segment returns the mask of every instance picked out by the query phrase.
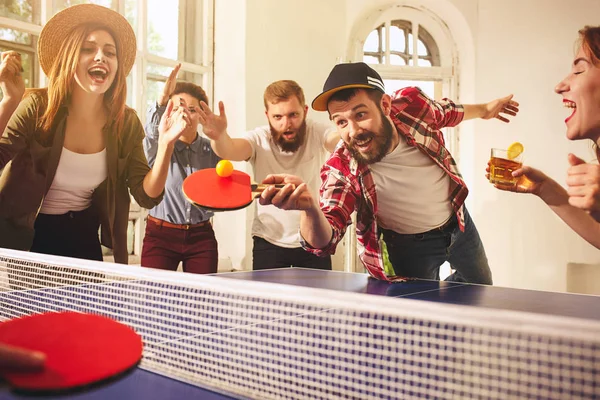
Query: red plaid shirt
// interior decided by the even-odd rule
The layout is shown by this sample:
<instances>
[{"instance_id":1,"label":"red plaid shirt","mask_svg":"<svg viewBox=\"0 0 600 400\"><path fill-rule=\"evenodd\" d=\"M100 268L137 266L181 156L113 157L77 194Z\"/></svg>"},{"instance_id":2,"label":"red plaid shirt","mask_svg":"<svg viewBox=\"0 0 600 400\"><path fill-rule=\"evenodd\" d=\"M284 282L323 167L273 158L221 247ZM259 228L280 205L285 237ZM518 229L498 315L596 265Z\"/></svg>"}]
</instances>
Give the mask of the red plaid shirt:
<instances>
[{"instance_id":1,"label":"red plaid shirt","mask_svg":"<svg viewBox=\"0 0 600 400\"><path fill-rule=\"evenodd\" d=\"M406 279L391 271L385 271L377 224L377 201L375 184L370 170L367 164L358 163L344 146L339 146L334 152L321 169L320 207L333 229L331 241L325 248L315 249L302 239L301 244L306 250L317 255L333 254L337 245L343 237L347 227L352 223L351 218L352 211L357 211L356 235L357 235L359 257L368 271L374 278L391 281ZM457 214L460 229L464 230L463 206L468 190L459 172L455 161L445 147L441 128L455 126L461 122L464 116L463 106L458 105L447 99L437 102L426 96L419 88L409 87L397 91L392 96L391 118L399 134L403 135L409 146L415 146L430 158L447 173L451 180L450 189L450 197L453 208Z\"/></svg>"}]
</instances>

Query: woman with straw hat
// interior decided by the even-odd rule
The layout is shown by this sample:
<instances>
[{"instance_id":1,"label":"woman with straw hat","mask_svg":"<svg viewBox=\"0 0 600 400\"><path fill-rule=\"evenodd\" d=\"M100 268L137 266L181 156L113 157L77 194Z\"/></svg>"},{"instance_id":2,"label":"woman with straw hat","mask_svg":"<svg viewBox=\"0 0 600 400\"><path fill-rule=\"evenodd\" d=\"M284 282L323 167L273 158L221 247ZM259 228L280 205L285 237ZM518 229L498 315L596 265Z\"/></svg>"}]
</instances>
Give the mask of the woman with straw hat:
<instances>
[{"instance_id":1,"label":"woman with straw hat","mask_svg":"<svg viewBox=\"0 0 600 400\"><path fill-rule=\"evenodd\" d=\"M132 28L123 16L107 8L91 4L83 4L70 7L54 15L43 28L38 41L38 60L48 79L48 88L31 90L19 103L19 73L14 64L20 60L13 55L3 57L0 73L0 85L5 93L12 94L0 104L0 129L6 122L7 116L12 114L0 139L0 168L4 168L0 180L0 246L43 253L90 259L103 260L98 232L101 225L101 243L113 249L115 262L128 263L127 236L130 195L144 208L153 208L161 199L174 144L189 123L189 111L181 106L176 111L170 103L160 125L160 142L157 157L152 169L148 165L142 147L144 130L135 112L126 106L126 77L134 64L136 52L136 39Z\"/></svg>"}]
</instances>

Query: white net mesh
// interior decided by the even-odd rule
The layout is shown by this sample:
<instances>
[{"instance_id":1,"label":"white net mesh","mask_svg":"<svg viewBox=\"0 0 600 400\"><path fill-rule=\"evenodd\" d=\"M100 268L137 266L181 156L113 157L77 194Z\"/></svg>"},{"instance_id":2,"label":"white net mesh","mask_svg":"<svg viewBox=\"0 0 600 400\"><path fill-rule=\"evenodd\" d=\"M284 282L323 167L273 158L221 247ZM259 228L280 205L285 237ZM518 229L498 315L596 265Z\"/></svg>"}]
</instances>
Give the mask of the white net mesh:
<instances>
[{"instance_id":1,"label":"white net mesh","mask_svg":"<svg viewBox=\"0 0 600 400\"><path fill-rule=\"evenodd\" d=\"M289 286L215 277L172 273L105 263L90 262L0 250L0 321L29 314L57 310L71 310L106 315L131 326L143 337L145 347L142 368L179 380L220 391L257 399L365 399L394 398L479 399L588 399L600 397L600 322L512 312Z\"/></svg>"}]
</instances>

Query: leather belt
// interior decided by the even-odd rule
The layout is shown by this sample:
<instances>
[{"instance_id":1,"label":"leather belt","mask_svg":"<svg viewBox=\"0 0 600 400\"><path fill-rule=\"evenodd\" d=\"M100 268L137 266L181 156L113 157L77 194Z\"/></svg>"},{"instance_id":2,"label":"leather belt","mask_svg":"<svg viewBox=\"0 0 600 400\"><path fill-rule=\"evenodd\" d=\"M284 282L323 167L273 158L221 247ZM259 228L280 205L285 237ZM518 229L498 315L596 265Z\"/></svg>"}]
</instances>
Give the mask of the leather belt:
<instances>
[{"instance_id":1,"label":"leather belt","mask_svg":"<svg viewBox=\"0 0 600 400\"><path fill-rule=\"evenodd\" d=\"M455 213L453 213L453 214L448 221L447 221L442 225L436 228L435 228L423 233L440 232L444 231L450 227L454 227L457 223L458 222L457 217Z\"/></svg>"},{"instance_id":2,"label":"leather belt","mask_svg":"<svg viewBox=\"0 0 600 400\"><path fill-rule=\"evenodd\" d=\"M210 224L210 220L205 221L195 224L174 224L164 220L156 218L148 214L147 220L161 227L165 227L170 228L182 230L188 230L196 228L203 227Z\"/></svg>"}]
</instances>

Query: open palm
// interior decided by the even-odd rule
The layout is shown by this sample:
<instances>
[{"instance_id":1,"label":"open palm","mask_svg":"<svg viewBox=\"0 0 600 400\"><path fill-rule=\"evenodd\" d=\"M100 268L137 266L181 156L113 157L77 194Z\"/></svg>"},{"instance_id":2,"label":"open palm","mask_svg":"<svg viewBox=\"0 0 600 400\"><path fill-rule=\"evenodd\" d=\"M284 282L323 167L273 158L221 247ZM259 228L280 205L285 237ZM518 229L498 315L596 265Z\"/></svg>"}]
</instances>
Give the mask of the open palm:
<instances>
[{"instance_id":1,"label":"open palm","mask_svg":"<svg viewBox=\"0 0 600 400\"><path fill-rule=\"evenodd\" d=\"M161 118L158 129L159 130L160 140L170 144L175 143L186 129L190 126L191 119L187 107L179 107L174 111L173 101L169 99L165 112Z\"/></svg>"},{"instance_id":2,"label":"open palm","mask_svg":"<svg viewBox=\"0 0 600 400\"><path fill-rule=\"evenodd\" d=\"M219 115L213 113L209 106L204 102L200 102L200 110L198 110L199 117L199 121L202 126L204 134L211 139L218 140L222 134L226 133L227 125L227 119L223 102L219 102Z\"/></svg>"},{"instance_id":3,"label":"open palm","mask_svg":"<svg viewBox=\"0 0 600 400\"><path fill-rule=\"evenodd\" d=\"M512 101L513 95L508 95L508 96L494 100L486 104L485 105L485 111L481 118L484 119L489 119L496 118L504 122L509 122L509 119L505 116L516 116L519 111L519 103L513 100Z\"/></svg>"}]
</instances>

